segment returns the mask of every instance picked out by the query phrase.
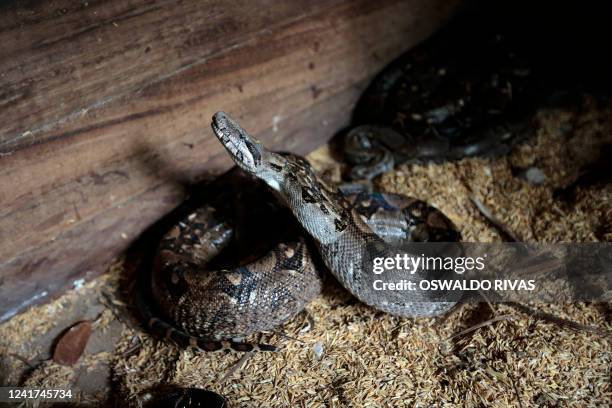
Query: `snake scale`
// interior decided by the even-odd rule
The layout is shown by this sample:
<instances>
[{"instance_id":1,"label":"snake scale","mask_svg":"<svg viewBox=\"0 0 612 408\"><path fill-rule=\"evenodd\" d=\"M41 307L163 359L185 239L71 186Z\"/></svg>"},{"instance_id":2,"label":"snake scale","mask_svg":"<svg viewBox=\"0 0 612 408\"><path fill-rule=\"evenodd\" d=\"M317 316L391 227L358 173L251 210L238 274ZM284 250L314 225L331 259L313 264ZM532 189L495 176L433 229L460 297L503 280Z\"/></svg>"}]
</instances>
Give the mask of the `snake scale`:
<instances>
[{"instance_id":1,"label":"snake scale","mask_svg":"<svg viewBox=\"0 0 612 408\"><path fill-rule=\"evenodd\" d=\"M225 113L219 112L213 116L212 129L235 163L246 183L263 183L301 226L302 235L296 233L291 240L277 243L260 256L220 266L214 261L237 236L231 222L220 217L218 209L208 205L200 207L171 228L162 239L155 258L151 282L152 295L162 316L158 318L147 304L140 302L141 312L149 323L151 330L184 346L190 346L203 351L228 351L275 350L271 345L244 343L241 338L249 334L272 329L299 313L313 297L319 293L322 285L322 274L316 266L318 257L344 287L363 302L379 310L397 315L417 317L439 315L454 305L454 301L423 293L389 301L373 295L368 287L368 276L372 275L370 260L376 256L394 256L397 252L397 243L412 241L459 241L460 237L452 222L439 211L422 201L397 195L365 192L345 195L319 178L306 159L289 153L276 153L268 150ZM248 219L261 218L257 215L246 215ZM250 200L244 200L243 205L248 207Z\"/></svg>"}]
</instances>

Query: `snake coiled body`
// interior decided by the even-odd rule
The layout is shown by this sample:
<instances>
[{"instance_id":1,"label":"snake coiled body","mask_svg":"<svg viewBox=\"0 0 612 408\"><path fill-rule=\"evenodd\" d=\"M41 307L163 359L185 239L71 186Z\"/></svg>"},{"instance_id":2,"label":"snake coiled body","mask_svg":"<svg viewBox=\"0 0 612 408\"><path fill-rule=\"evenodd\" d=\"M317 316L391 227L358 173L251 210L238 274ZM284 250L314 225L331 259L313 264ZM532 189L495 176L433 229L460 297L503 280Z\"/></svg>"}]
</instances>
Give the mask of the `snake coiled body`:
<instances>
[{"instance_id":1,"label":"snake coiled body","mask_svg":"<svg viewBox=\"0 0 612 408\"><path fill-rule=\"evenodd\" d=\"M550 73L538 70L533 56L524 45L523 33L496 24L475 14L455 20L426 40L384 67L361 96L353 113L352 129L344 135L340 151L344 160L351 164L347 177L354 179L372 178L402 163L440 162L478 156L485 157L498 157L509 153L515 145L534 135L533 119L538 106L548 99L548 91L542 85L547 83ZM537 77L544 74L546 78Z\"/></svg>"},{"instance_id":2,"label":"snake coiled body","mask_svg":"<svg viewBox=\"0 0 612 408\"><path fill-rule=\"evenodd\" d=\"M346 196L337 189L329 186L316 175L307 160L291 154L282 154L269 151L226 114L220 112L214 115L212 126L215 133L249 183L264 182L279 202L288 209L308 237L278 243L260 257L227 267L217 267L212 260L235 238L228 220L218 217L215 207L205 206L190 214L167 233L159 246L153 273L152 294L165 318L171 320L176 329L148 313L150 325L179 343L210 351L229 349L244 351L253 349L252 345L228 340L275 327L299 313L320 290L323 279L315 266L313 250L307 241L312 241L325 265L344 287L363 302L380 310L398 315L415 317L439 315L454 305L455 300L426 292L406 293L396 296L377 296L371 289L371 263L374 257L391 257L403 251L401 243L419 241L456 242L461 238L455 227L441 212L421 201L396 195L365 192ZM415 275L408 279L418 280L423 278Z\"/></svg>"}]
</instances>

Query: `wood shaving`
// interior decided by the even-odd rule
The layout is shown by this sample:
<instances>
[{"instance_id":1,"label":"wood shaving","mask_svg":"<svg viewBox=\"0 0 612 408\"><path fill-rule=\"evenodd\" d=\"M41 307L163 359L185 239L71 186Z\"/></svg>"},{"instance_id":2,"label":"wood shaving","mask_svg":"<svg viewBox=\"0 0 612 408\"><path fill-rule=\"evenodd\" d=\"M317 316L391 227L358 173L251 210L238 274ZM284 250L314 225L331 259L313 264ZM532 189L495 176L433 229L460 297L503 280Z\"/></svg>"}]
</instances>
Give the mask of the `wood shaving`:
<instances>
[{"instance_id":1,"label":"wood shaving","mask_svg":"<svg viewBox=\"0 0 612 408\"><path fill-rule=\"evenodd\" d=\"M104 312L94 330L103 330L120 317L120 339L111 353L85 354L77 365L93 366L98 359L110 365L113 396L124 406L136 406L147 391L165 385L211 389L226 396L232 407L315 407L548 406L609 406L612 402L611 372L612 350L610 338L553 324L506 305L482 303L458 306L451 314L439 319L410 319L390 316L361 304L330 278L322 294L308 306L308 316L315 322L304 331L305 319L301 314L283 327L283 334L264 335L263 340L281 347L278 353L256 353L243 361L240 354L200 353L175 347L123 322L133 320L119 298L115 312ZM538 134L507 157L495 159L467 159L451 163L401 166L378 179L378 189L424 199L446 213L460 229L466 241L500 241L500 235L486 220L469 199L472 195L482 202L502 224L526 241L609 241L612 237L611 188L606 183L574 187L572 202L557 200L555 193L572 185L612 136L612 107L586 99L580 111L542 111ZM26 364L7 355L15 352L31 360L41 353L32 339L53 329L55 317L71 307L77 296L90 296L103 290L116 296L120 280L126 276L121 262L106 275L89 284L87 290L69 292L50 304L37 307L0 326L0 350L4 360L10 360L12 372L23 372ZM589 327L611 331L610 304L576 304L560 305L538 304L529 307ZM74 381L74 369L45 361L20 380L22 385L46 387L68 385ZM339 178L339 168L330 158L326 147L309 157L333 179ZM533 185L512 174L515 169L535 166L547 176L544 185ZM259 335L247 340L261 341Z\"/></svg>"}]
</instances>

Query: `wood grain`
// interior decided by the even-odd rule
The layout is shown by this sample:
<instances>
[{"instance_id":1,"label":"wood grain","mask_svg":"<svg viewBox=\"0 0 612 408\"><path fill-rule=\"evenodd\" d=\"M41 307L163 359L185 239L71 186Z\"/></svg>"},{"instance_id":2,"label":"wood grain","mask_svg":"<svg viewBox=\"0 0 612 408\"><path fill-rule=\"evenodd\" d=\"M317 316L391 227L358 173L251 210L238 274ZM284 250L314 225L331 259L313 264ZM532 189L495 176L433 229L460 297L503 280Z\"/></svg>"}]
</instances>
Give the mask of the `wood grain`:
<instances>
[{"instance_id":1,"label":"wood grain","mask_svg":"<svg viewBox=\"0 0 612 408\"><path fill-rule=\"evenodd\" d=\"M245 1L99 1L75 2L65 1L10 3L0 8L0 170L0 321L72 285L74 279L88 278L105 270L111 259L121 253L138 234L184 198L184 187L228 168L231 164L209 129L210 117L217 110L229 111L268 146L304 154L324 142L348 122L352 107L368 80L389 61L432 32L456 7L456 2L383 0L379 1L321 0L307 2Z\"/></svg>"}]
</instances>

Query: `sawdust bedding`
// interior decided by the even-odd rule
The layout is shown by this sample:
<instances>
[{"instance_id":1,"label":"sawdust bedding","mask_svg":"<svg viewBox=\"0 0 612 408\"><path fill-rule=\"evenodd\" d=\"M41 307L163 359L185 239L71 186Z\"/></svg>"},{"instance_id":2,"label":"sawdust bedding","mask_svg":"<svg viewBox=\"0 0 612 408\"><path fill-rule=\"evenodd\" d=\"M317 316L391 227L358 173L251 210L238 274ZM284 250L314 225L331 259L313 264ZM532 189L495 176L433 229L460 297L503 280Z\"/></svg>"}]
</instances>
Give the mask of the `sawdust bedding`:
<instances>
[{"instance_id":1,"label":"sawdust bedding","mask_svg":"<svg viewBox=\"0 0 612 408\"><path fill-rule=\"evenodd\" d=\"M153 339L138 327L128 306L117 295L126 275L123 261L118 261L107 275L44 306L36 307L0 326L0 353L4 356L5 382L44 387L72 386L76 370L87 370L102 361L110 367L110 394L82 397L94 405L113 400L116 406L138 406L149 391L163 384L211 389L226 396L232 407L356 407L451 406L609 406L612 402L611 372L612 350L610 337L555 325L505 305L461 305L446 317L435 319L409 319L385 315L358 302L330 278L323 293L301 314L276 333L265 333L251 338L280 345L281 352L249 355L202 354ZM511 156L495 159L467 159L452 163L400 166L377 181L380 190L414 196L427 201L442 210L459 227L466 241L500 241L500 233L486 219L469 198L478 199L510 230L525 241L610 241L612 237L611 186L603 182L577 183L605 146L612 142L612 107L587 98L580 110L539 112L537 136L515 149ZM113 350L93 353L87 351L75 367L63 367L48 359L28 369L27 363L43 353L45 347L28 340L52 330L57 315L63 313L78 297L102 298L108 307L94 321L94 331L103 332L114 324L120 331ZM530 307L585 325L612 330L608 304L537 305ZM326 175L337 176L339 170L324 147L309 157ZM537 185L521 176L530 167L538 172Z\"/></svg>"}]
</instances>

